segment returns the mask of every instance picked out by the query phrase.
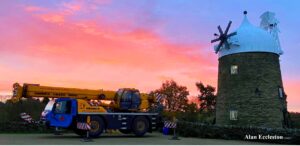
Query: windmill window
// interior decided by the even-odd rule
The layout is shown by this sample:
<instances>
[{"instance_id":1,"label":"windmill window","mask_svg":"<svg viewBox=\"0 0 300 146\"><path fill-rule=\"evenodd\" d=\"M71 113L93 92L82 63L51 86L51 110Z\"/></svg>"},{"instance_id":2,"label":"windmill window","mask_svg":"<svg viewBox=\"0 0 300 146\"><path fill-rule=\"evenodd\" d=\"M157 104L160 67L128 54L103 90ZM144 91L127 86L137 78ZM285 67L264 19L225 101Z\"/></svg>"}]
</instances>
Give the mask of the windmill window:
<instances>
[{"instance_id":1,"label":"windmill window","mask_svg":"<svg viewBox=\"0 0 300 146\"><path fill-rule=\"evenodd\" d=\"M284 97L283 88L281 87L278 88L279 97L282 98Z\"/></svg>"},{"instance_id":2,"label":"windmill window","mask_svg":"<svg viewBox=\"0 0 300 146\"><path fill-rule=\"evenodd\" d=\"M236 110L230 110L230 120L237 120L238 115L238 111Z\"/></svg>"},{"instance_id":3,"label":"windmill window","mask_svg":"<svg viewBox=\"0 0 300 146\"><path fill-rule=\"evenodd\" d=\"M231 71L230 69L231 75L238 74L238 66L236 65L231 65Z\"/></svg>"}]
</instances>

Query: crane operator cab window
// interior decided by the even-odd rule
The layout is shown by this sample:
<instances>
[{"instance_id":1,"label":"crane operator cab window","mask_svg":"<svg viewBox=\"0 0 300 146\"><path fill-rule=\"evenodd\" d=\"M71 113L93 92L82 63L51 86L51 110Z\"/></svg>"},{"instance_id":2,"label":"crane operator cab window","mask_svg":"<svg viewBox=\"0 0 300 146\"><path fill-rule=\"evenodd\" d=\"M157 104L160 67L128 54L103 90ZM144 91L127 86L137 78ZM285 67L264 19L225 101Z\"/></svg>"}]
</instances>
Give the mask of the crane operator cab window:
<instances>
[{"instance_id":1,"label":"crane operator cab window","mask_svg":"<svg viewBox=\"0 0 300 146\"><path fill-rule=\"evenodd\" d=\"M50 100L47 104L44 110L47 111L52 111L54 104L55 104L55 100Z\"/></svg>"},{"instance_id":2,"label":"crane operator cab window","mask_svg":"<svg viewBox=\"0 0 300 146\"><path fill-rule=\"evenodd\" d=\"M140 93L138 91L134 91L132 95L132 103L131 108L134 109L138 109L141 102L141 100Z\"/></svg>"},{"instance_id":3,"label":"crane operator cab window","mask_svg":"<svg viewBox=\"0 0 300 146\"><path fill-rule=\"evenodd\" d=\"M60 102L56 102L54 108L54 113L59 114L70 114L71 112L71 101L58 101Z\"/></svg>"},{"instance_id":4,"label":"crane operator cab window","mask_svg":"<svg viewBox=\"0 0 300 146\"><path fill-rule=\"evenodd\" d=\"M130 108L131 104L131 100L132 96L130 91L126 90L125 90L122 95L120 101L120 108L124 110L128 110Z\"/></svg>"}]
</instances>

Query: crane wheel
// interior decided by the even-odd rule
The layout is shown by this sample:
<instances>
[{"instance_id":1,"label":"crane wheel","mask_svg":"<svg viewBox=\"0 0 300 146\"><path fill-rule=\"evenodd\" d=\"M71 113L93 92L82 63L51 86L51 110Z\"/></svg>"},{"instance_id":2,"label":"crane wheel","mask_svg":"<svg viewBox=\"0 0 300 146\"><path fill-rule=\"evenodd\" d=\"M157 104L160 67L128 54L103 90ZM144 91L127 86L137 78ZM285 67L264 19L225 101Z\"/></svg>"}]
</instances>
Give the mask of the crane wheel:
<instances>
[{"instance_id":1,"label":"crane wheel","mask_svg":"<svg viewBox=\"0 0 300 146\"><path fill-rule=\"evenodd\" d=\"M102 118L98 116L91 116L90 126L91 128L90 133L89 133L91 137L99 137L103 132L105 125L105 124Z\"/></svg>"},{"instance_id":2,"label":"crane wheel","mask_svg":"<svg viewBox=\"0 0 300 146\"><path fill-rule=\"evenodd\" d=\"M149 127L149 123L148 119L145 119L147 118L143 116L139 116L135 118L133 122L133 128L132 126L133 133L137 136L142 136L148 131Z\"/></svg>"}]
</instances>

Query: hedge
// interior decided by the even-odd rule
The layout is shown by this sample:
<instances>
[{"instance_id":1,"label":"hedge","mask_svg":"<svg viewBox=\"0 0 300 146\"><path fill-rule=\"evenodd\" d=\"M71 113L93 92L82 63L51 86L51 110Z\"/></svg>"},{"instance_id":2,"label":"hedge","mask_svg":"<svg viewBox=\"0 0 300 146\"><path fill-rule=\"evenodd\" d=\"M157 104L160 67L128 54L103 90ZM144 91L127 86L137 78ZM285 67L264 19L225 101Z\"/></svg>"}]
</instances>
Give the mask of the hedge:
<instances>
[{"instance_id":1,"label":"hedge","mask_svg":"<svg viewBox=\"0 0 300 146\"><path fill-rule=\"evenodd\" d=\"M23 122L7 122L3 123L4 122L0 123L0 133L52 133L53 131L53 129L49 129L42 125L30 124Z\"/></svg>"},{"instance_id":2,"label":"hedge","mask_svg":"<svg viewBox=\"0 0 300 146\"><path fill-rule=\"evenodd\" d=\"M215 139L219 138L223 139L238 140L245 140L261 142L275 143L286 144L300 144L300 129L293 129L273 128L251 127L243 127L227 125L214 125L199 123L180 121L179 121L177 125L178 125L176 130L180 136L187 137L213 138ZM276 139L278 140L270 139L262 139L258 138L260 136L258 135L268 136L266 135L275 136L273 135L281 136L284 138L282 139ZM246 135L257 136L257 138L258 139L246 139Z\"/></svg>"}]
</instances>

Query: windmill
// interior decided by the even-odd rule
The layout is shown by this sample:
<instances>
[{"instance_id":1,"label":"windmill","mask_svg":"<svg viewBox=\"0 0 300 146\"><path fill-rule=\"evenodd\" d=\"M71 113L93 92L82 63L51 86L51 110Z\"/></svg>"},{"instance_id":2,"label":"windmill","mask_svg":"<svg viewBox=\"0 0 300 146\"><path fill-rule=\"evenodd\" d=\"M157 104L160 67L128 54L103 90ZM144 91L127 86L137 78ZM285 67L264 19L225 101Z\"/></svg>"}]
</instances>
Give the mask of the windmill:
<instances>
[{"instance_id":1,"label":"windmill","mask_svg":"<svg viewBox=\"0 0 300 146\"><path fill-rule=\"evenodd\" d=\"M229 29L231 25L232 21L229 21L229 22L226 29L224 33L223 32L219 24L218 29L220 34L219 35L215 33L214 36L219 37L213 40L211 40L211 44L212 43L219 41L220 41L220 42L215 50L215 53L219 53L218 52L223 44L224 44L226 49L230 49L230 46L228 42L228 38L237 34L236 32L235 32L228 34Z\"/></svg>"}]
</instances>

